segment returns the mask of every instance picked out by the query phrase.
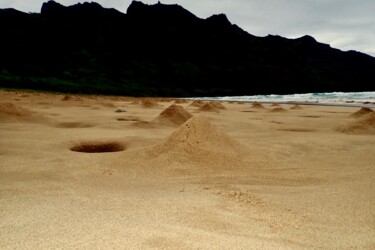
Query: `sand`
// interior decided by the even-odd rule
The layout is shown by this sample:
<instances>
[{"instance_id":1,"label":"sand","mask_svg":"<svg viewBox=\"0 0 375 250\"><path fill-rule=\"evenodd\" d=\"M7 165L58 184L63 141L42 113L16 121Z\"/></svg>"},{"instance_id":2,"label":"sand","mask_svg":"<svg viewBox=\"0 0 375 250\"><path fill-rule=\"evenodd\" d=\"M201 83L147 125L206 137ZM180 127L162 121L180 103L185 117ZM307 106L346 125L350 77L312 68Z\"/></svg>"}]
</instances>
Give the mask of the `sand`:
<instances>
[{"instance_id":1,"label":"sand","mask_svg":"<svg viewBox=\"0 0 375 250\"><path fill-rule=\"evenodd\" d=\"M362 107L362 108L355 112L350 115L351 116L357 118L361 117L370 113L371 113L375 112L371 109L366 107Z\"/></svg>"},{"instance_id":2,"label":"sand","mask_svg":"<svg viewBox=\"0 0 375 250\"><path fill-rule=\"evenodd\" d=\"M154 123L165 125L177 126L181 125L191 118L193 115L187 111L182 106L173 104L160 113L158 117L153 120Z\"/></svg>"},{"instance_id":3,"label":"sand","mask_svg":"<svg viewBox=\"0 0 375 250\"><path fill-rule=\"evenodd\" d=\"M219 109L211 103L205 103L200 107L199 107L198 111L207 112L214 112L219 113Z\"/></svg>"},{"instance_id":4,"label":"sand","mask_svg":"<svg viewBox=\"0 0 375 250\"><path fill-rule=\"evenodd\" d=\"M261 103L255 102L253 103L252 104L252 108L260 109L264 109L265 108Z\"/></svg>"},{"instance_id":5,"label":"sand","mask_svg":"<svg viewBox=\"0 0 375 250\"><path fill-rule=\"evenodd\" d=\"M211 101L210 104L216 108L219 109L225 109L225 107L221 102L217 101Z\"/></svg>"},{"instance_id":6,"label":"sand","mask_svg":"<svg viewBox=\"0 0 375 250\"><path fill-rule=\"evenodd\" d=\"M281 107L277 107L272 109L268 112L278 113L282 113L287 112L287 110Z\"/></svg>"},{"instance_id":7,"label":"sand","mask_svg":"<svg viewBox=\"0 0 375 250\"><path fill-rule=\"evenodd\" d=\"M375 134L375 112L368 112L368 114L363 114L355 121L343 126L339 127L337 131L350 134L362 134L366 135ZM353 114L358 114L357 112Z\"/></svg>"},{"instance_id":8,"label":"sand","mask_svg":"<svg viewBox=\"0 0 375 250\"><path fill-rule=\"evenodd\" d=\"M270 112L266 109L252 109L249 104L227 103L220 113L198 111L197 107L184 103L178 106L173 99L147 99L153 107L143 107L142 100L122 97L74 96L62 102L63 95L0 91L0 222L0 249L90 249L94 248L127 249L375 249L375 146L374 113L369 113L357 118L350 116L359 108L345 107L300 105L302 110L289 110L293 105L281 104L287 112ZM131 126L136 121L142 121L155 126ZM194 115L180 119L180 113ZM125 109L127 113L116 113L116 109ZM176 119L179 123L170 125Z\"/></svg>"},{"instance_id":9,"label":"sand","mask_svg":"<svg viewBox=\"0 0 375 250\"><path fill-rule=\"evenodd\" d=\"M204 102L199 100L195 100L193 101L188 105L190 106L197 107L201 107L207 102Z\"/></svg>"},{"instance_id":10,"label":"sand","mask_svg":"<svg viewBox=\"0 0 375 250\"><path fill-rule=\"evenodd\" d=\"M301 110L302 108L300 105L296 104L291 107L289 108L292 110Z\"/></svg>"}]
</instances>

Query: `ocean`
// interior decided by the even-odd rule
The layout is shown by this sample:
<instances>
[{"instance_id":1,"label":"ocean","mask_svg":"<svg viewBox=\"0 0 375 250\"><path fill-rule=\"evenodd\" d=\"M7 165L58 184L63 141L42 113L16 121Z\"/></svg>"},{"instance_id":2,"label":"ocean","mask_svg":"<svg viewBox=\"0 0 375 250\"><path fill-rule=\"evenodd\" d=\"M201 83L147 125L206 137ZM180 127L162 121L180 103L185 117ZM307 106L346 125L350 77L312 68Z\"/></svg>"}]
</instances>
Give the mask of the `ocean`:
<instances>
[{"instance_id":1,"label":"ocean","mask_svg":"<svg viewBox=\"0 0 375 250\"><path fill-rule=\"evenodd\" d=\"M269 95L239 96L208 97L198 98L195 99L208 100L235 101L253 102L258 101L256 102L274 103L272 102L281 103L297 103L310 104L333 105L358 106L366 106L375 107L375 91L373 92L343 92L321 93L292 94L286 95L277 95L273 94Z\"/></svg>"}]
</instances>

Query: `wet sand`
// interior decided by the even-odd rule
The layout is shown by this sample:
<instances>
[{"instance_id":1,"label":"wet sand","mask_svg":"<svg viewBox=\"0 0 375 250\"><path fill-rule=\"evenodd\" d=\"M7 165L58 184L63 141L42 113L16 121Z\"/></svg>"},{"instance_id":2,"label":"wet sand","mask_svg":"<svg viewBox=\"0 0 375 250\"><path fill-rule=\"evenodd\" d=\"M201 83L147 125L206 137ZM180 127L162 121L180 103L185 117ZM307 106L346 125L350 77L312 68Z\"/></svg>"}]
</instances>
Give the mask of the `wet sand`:
<instances>
[{"instance_id":1,"label":"wet sand","mask_svg":"<svg viewBox=\"0 0 375 250\"><path fill-rule=\"evenodd\" d=\"M314 249L375 249L375 114L355 107L322 106L283 104L277 106L269 104L256 105L234 102L208 103L195 103L169 99L140 99L121 97L70 96L35 93L0 91L0 249L98 248L131 249Z\"/></svg>"}]
</instances>

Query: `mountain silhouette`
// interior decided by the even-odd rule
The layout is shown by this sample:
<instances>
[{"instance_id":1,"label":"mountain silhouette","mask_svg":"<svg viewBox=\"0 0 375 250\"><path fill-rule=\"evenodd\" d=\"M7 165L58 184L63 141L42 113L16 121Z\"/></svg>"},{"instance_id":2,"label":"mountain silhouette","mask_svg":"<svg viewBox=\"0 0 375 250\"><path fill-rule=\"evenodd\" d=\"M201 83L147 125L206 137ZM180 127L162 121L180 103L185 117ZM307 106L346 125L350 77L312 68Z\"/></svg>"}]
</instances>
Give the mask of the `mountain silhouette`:
<instances>
[{"instance_id":1,"label":"mountain silhouette","mask_svg":"<svg viewBox=\"0 0 375 250\"><path fill-rule=\"evenodd\" d=\"M147 5L137 1L133 1L125 14L114 9L107 9L94 2L78 4L67 7L53 1L42 4L41 13L25 13L12 9L0 9L0 87L11 88L20 88L77 93L111 94L140 96L206 96L229 95L276 94L342 91L374 91L375 58L359 52L351 51L345 52L316 41L311 35L295 39L288 39L278 36L257 37L246 32L236 25L231 23L224 14L214 15L205 19L199 18L179 5L167 5L163 4Z\"/></svg>"}]
</instances>

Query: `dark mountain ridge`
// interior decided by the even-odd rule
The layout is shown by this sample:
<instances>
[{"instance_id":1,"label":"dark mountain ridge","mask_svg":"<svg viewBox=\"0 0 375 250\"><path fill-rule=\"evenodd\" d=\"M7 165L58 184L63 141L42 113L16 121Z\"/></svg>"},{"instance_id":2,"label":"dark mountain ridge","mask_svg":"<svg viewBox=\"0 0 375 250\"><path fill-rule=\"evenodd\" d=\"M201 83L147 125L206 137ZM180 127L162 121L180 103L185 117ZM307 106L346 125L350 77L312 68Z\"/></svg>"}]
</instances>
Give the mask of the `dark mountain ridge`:
<instances>
[{"instance_id":1,"label":"dark mountain ridge","mask_svg":"<svg viewBox=\"0 0 375 250\"><path fill-rule=\"evenodd\" d=\"M291 93L345 91L374 91L375 58L355 51L344 52L318 42L312 37L306 36L296 39L288 39L278 36L257 37L249 34L230 22L224 14L214 15L203 20L178 5L166 5L162 4L148 5L133 0L125 14L113 9L106 9L95 3L84 3L67 7L52 1L43 4L40 14L34 13L28 14L12 9L0 9L0 86L11 88L22 88L52 91L107 94L165 96L192 96L243 95L278 93L283 94Z\"/></svg>"}]
</instances>

